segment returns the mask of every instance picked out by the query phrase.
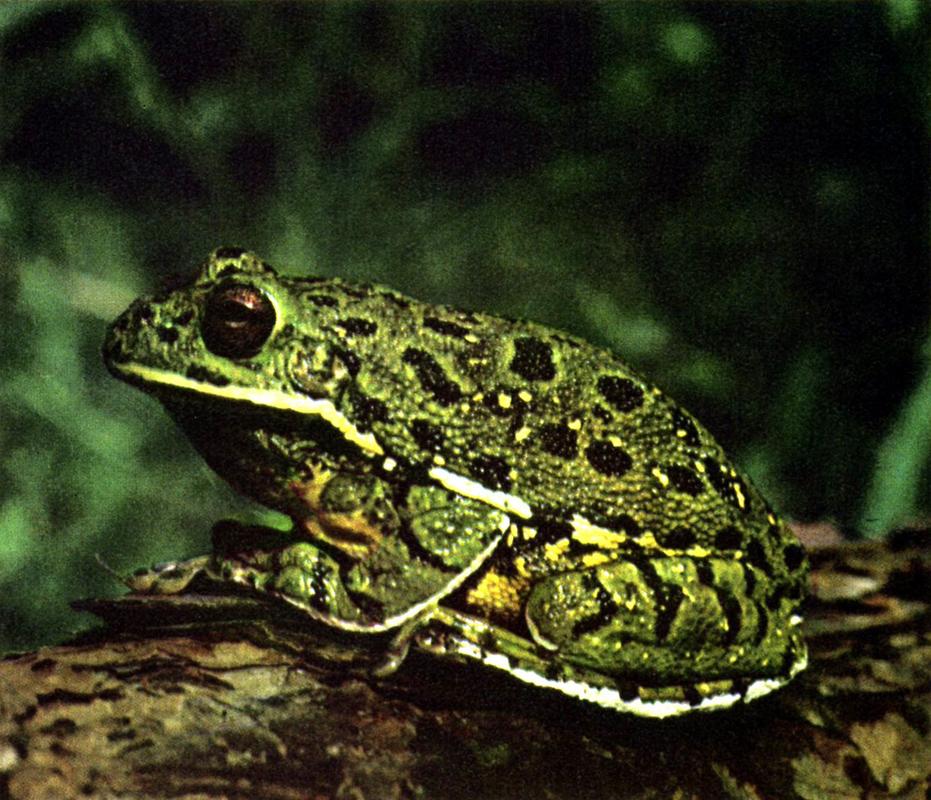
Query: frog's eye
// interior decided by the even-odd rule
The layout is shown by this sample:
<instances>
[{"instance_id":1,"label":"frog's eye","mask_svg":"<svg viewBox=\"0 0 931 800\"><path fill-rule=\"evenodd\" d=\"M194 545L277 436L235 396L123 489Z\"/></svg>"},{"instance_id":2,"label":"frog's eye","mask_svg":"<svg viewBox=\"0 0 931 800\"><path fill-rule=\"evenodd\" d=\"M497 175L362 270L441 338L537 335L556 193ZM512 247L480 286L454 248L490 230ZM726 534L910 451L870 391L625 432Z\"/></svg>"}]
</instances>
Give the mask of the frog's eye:
<instances>
[{"instance_id":1,"label":"frog's eye","mask_svg":"<svg viewBox=\"0 0 931 800\"><path fill-rule=\"evenodd\" d=\"M208 299L205 308L202 336L207 348L216 355L229 358L248 358L258 353L267 340L275 326L276 318L274 306L267 296L256 287L228 282L217 287Z\"/></svg>"}]
</instances>

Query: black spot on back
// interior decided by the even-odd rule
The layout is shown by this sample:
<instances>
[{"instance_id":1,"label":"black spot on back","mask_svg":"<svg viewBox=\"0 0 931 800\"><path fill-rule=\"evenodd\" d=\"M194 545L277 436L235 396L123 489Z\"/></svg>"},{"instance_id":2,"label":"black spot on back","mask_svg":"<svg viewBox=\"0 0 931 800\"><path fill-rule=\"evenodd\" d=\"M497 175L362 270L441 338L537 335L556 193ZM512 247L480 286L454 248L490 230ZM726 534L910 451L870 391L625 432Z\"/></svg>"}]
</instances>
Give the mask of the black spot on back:
<instances>
[{"instance_id":1,"label":"black spot on back","mask_svg":"<svg viewBox=\"0 0 931 800\"><path fill-rule=\"evenodd\" d=\"M305 295L305 299L311 303L319 307L334 307L338 305L338 300L334 297L328 295L316 294Z\"/></svg>"},{"instance_id":2,"label":"black spot on back","mask_svg":"<svg viewBox=\"0 0 931 800\"><path fill-rule=\"evenodd\" d=\"M746 546L747 562L756 567L765 573L770 575L771 569L771 564L762 545L758 540L754 539Z\"/></svg>"},{"instance_id":3,"label":"black spot on back","mask_svg":"<svg viewBox=\"0 0 931 800\"><path fill-rule=\"evenodd\" d=\"M388 418L388 409L386 404L378 398L369 397L357 391L352 394L350 399L355 415L355 421L360 430L369 430L373 422L385 422Z\"/></svg>"},{"instance_id":4,"label":"black spot on back","mask_svg":"<svg viewBox=\"0 0 931 800\"><path fill-rule=\"evenodd\" d=\"M728 503L744 513L749 511L749 500L746 483L738 476L732 475L730 470L724 465L712 457L706 457L703 461L709 481L720 497Z\"/></svg>"},{"instance_id":5,"label":"black spot on back","mask_svg":"<svg viewBox=\"0 0 931 800\"><path fill-rule=\"evenodd\" d=\"M609 530L626 533L629 537L634 538L640 535L641 531L640 527L633 517L627 514L606 516L600 519L600 524Z\"/></svg>"},{"instance_id":6,"label":"black spot on back","mask_svg":"<svg viewBox=\"0 0 931 800\"><path fill-rule=\"evenodd\" d=\"M715 539L715 548L719 550L737 550L741 549L743 542L743 537L739 529L734 526L726 526L717 532Z\"/></svg>"},{"instance_id":7,"label":"black spot on back","mask_svg":"<svg viewBox=\"0 0 931 800\"><path fill-rule=\"evenodd\" d=\"M359 373L361 366L361 362L358 356L353 352L345 348L335 347L333 349L334 354L342 361L350 375L355 376Z\"/></svg>"},{"instance_id":8,"label":"black spot on back","mask_svg":"<svg viewBox=\"0 0 931 800\"><path fill-rule=\"evenodd\" d=\"M633 466L633 461L630 455L624 450L606 441L595 441L586 448L585 455L591 466L600 473L612 477L621 477Z\"/></svg>"},{"instance_id":9,"label":"black spot on back","mask_svg":"<svg viewBox=\"0 0 931 800\"><path fill-rule=\"evenodd\" d=\"M700 434L693 420L684 412L678 408L673 408L671 414L673 431L676 437L687 444L697 447L701 444Z\"/></svg>"},{"instance_id":10,"label":"black spot on back","mask_svg":"<svg viewBox=\"0 0 931 800\"><path fill-rule=\"evenodd\" d=\"M696 534L692 529L685 526L679 526L667 532L658 533L658 539L661 546L672 549L686 549L694 545L697 540Z\"/></svg>"},{"instance_id":11,"label":"black spot on back","mask_svg":"<svg viewBox=\"0 0 931 800\"><path fill-rule=\"evenodd\" d=\"M462 339L469 333L468 329L454 322L434 317L425 317L423 321L424 327L431 329L443 335Z\"/></svg>"},{"instance_id":12,"label":"black spot on back","mask_svg":"<svg viewBox=\"0 0 931 800\"><path fill-rule=\"evenodd\" d=\"M416 348L407 348L403 354L402 360L413 367L416 375L423 389L430 394L443 405L452 405L461 399L462 394L459 386L448 378L440 366L431 355L424 351Z\"/></svg>"},{"instance_id":13,"label":"black spot on back","mask_svg":"<svg viewBox=\"0 0 931 800\"><path fill-rule=\"evenodd\" d=\"M698 475L686 467L675 465L670 465L660 468L666 473L675 489L694 497L703 492L705 487Z\"/></svg>"},{"instance_id":14,"label":"black spot on back","mask_svg":"<svg viewBox=\"0 0 931 800\"><path fill-rule=\"evenodd\" d=\"M421 449L435 453L441 452L444 446L445 440L441 429L424 419L414 419L409 426L410 433Z\"/></svg>"},{"instance_id":15,"label":"black spot on back","mask_svg":"<svg viewBox=\"0 0 931 800\"><path fill-rule=\"evenodd\" d=\"M470 464L470 474L484 486L496 490L508 490L511 484L509 476L510 467L505 460L492 456L480 456L473 459Z\"/></svg>"},{"instance_id":16,"label":"black spot on back","mask_svg":"<svg viewBox=\"0 0 931 800\"><path fill-rule=\"evenodd\" d=\"M377 332L378 326L374 321L356 317L351 317L338 321L336 324L345 331L348 335L367 336L373 335Z\"/></svg>"},{"instance_id":17,"label":"black spot on back","mask_svg":"<svg viewBox=\"0 0 931 800\"><path fill-rule=\"evenodd\" d=\"M601 405L596 404L591 410L592 415L603 423L606 424L610 423L614 419L612 414L608 409Z\"/></svg>"},{"instance_id":18,"label":"black spot on back","mask_svg":"<svg viewBox=\"0 0 931 800\"><path fill-rule=\"evenodd\" d=\"M805 562L805 552L799 544L793 543L784 548L783 555L786 566L791 573L796 570Z\"/></svg>"},{"instance_id":19,"label":"black spot on back","mask_svg":"<svg viewBox=\"0 0 931 800\"><path fill-rule=\"evenodd\" d=\"M578 453L577 432L569 428L568 424L564 423L548 424L541 426L536 435L536 439L541 449L548 454L565 459L571 459L576 457Z\"/></svg>"},{"instance_id":20,"label":"black spot on back","mask_svg":"<svg viewBox=\"0 0 931 800\"><path fill-rule=\"evenodd\" d=\"M556 373L551 346L540 339L529 337L519 337L514 340L515 354L510 364L510 370L528 381L546 381L551 380L555 377Z\"/></svg>"},{"instance_id":21,"label":"black spot on back","mask_svg":"<svg viewBox=\"0 0 931 800\"><path fill-rule=\"evenodd\" d=\"M554 543L564 539L571 539L574 530L571 524L564 520L547 518L545 519L535 519L530 521L529 525L537 530L537 534L532 541L535 543Z\"/></svg>"},{"instance_id":22,"label":"black spot on back","mask_svg":"<svg viewBox=\"0 0 931 800\"><path fill-rule=\"evenodd\" d=\"M644 394L642 389L630 379L607 375L599 377L596 385L599 393L616 409L621 412L629 412L641 406L644 400Z\"/></svg>"}]
</instances>

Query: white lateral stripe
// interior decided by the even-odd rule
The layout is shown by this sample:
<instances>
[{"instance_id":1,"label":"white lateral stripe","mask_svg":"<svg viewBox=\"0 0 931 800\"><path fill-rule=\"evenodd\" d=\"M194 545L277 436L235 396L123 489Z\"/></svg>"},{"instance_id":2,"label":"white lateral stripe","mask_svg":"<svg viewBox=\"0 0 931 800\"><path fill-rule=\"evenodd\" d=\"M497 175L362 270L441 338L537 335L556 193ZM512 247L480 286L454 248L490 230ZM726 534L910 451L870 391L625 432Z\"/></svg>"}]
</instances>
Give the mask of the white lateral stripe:
<instances>
[{"instance_id":1,"label":"white lateral stripe","mask_svg":"<svg viewBox=\"0 0 931 800\"><path fill-rule=\"evenodd\" d=\"M530 507L524 500L499 490L490 490L473 480L449 471L440 467L434 467L429 470L429 476L448 489L456 494L484 502L491 506L509 514L513 514L523 519L529 519L532 515Z\"/></svg>"},{"instance_id":2,"label":"white lateral stripe","mask_svg":"<svg viewBox=\"0 0 931 800\"><path fill-rule=\"evenodd\" d=\"M486 652L471 642L458 637L450 637L452 651L504 671L525 682L539 687L556 690L573 697L615 710L631 713L641 717L660 718L681 715L693 711L726 708L742 700L748 702L763 696L785 685L788 679L760 679L751 683L743 696L736 693L727 693L706 697L695 705L684 701L661 700L645 701L640 698L624 699L616 689L591 685L580 681L562 681L550 679L534 671L513 666L505 654ZM790 678L806 667L808 657L803 657L792 668Z\"/></svg>"},{"instance_id":3,"label":"white lateral stripe","mask_svg":"<svg viewBox=\"0 0 931 800\"><path fill-rule=\"evenodd\" d=\"M233 385L221 386L195 380L179 374L133 363L115 365L118 370L129 375L134 375L149 383L163 385L240 402L247 402L259 406L289 411L318 417L330 424L349 440L364 450L382 456L383 450L371 432L362 434L328 399L316 399L269 389L258 389Z\"/></svg>"}]
</instances>

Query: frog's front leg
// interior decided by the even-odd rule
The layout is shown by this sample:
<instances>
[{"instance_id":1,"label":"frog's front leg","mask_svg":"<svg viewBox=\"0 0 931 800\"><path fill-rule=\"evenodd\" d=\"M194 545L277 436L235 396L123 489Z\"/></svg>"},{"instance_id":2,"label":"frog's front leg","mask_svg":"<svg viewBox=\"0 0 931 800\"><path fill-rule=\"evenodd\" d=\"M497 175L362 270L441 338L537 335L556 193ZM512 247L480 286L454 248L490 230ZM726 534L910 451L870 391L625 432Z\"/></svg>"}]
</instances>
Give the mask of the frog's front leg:
<instances>
[{"instance_id":1,"label":"frog's front leg","mask_svg":"<svg viewBox=\"0 0 931 800\"><path fill-rule=\"evenodd\" d=\"M793 610L797 604L790 587L771 587L755 567L727 558L651 557L613 563L547 577L535 585L528 598L524 616L533 639L556 659L618 679L619 684L675 690L673 696L696 699L721 695L735 696L759 679L758 692L777 687L805 665L805 649Z\"/></svg>"},{"instance_id":2,"label":"frog's front leg","mask_svg":"<svg viewBox=\"0 0 931 800\"><path fill-rule=\"evenodd\" d=\"M506 514L433 485L412 485L402 493L374 475L328 474L304 491L312 514L296 521L297 533L312 537L273 549L239 550L219 556L218 568L224 577L276 594L323 623L343 630L374 633L402 629L411 622L428 615L441 598L453 591L490 556L510 524Z\"/></svg>"}]
</instances>

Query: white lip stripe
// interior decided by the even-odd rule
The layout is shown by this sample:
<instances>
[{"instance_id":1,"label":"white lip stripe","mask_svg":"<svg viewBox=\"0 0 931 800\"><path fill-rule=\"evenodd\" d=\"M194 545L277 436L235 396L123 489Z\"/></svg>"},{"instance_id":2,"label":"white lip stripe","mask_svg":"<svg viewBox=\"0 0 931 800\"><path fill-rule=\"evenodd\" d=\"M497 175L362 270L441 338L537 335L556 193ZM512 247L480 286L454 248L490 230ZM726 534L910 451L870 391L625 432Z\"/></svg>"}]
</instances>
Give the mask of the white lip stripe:
<instances>
[{"instance_id":1,"label":"white lip stripe","mask_svg":"<svg viewBox=\"0 0 931 800\"><path fill-rule=\"evenodd\" d=\"M371 432L362 434L328 399L315 399L268 389L257 389L232 385L221 386L199 381L174 373L134 363L114 364L116 369L128 375L136 376L146 382L187 390L201 394L282 410L319 417L333 426L347 439L366 451L378 455L383 455L383 450Z\"/></svg>"},{"instance_id":2,"label":"white lip stripe","mask_svg":"<svg viewBox=\"0 0 931 800\"><path fill-rule=\"evenodd\" d=\"M428 471L430 476L444 487L457 494L484 502L497 509L524 519L529 519L532 515L530 507L524 500L502 491L491 490L474 481L440 467L433 467Z\"/></svg>"}]
</instances>

